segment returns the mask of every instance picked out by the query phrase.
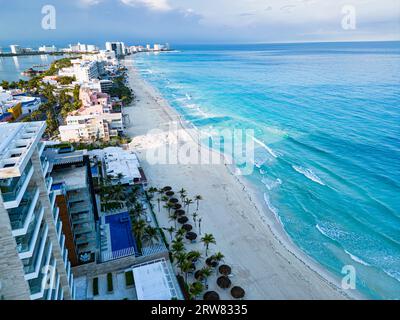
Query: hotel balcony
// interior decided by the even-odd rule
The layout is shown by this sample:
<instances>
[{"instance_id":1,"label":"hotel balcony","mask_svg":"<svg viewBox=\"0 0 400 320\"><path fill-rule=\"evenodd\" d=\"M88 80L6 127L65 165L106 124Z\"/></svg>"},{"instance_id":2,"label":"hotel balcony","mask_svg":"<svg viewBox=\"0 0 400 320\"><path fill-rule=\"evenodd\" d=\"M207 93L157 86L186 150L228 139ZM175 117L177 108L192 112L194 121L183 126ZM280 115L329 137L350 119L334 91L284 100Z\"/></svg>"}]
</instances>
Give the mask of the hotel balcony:
<instances>
[{"instance_id":1,"label":"hotel balcony","mask_svg":"<svg viewBox=\"0 0 400 320\"><path fill-rule=\"evenodd\" d=\"M56 271L56 282L55 289L52 295L51 299L53 300L57 300L58 298L61 285L60 282L60 277L58 273Z\"/></svg>"},{"instance_id":2,"label":"hotel balcony","mask_svg":"<svg viewBox=\"0 0 400 320\"><path fill-rule=\"evenodd\" d=\"M41 158L42 162L43 175L46 176L46 175L49 171L50 166L50 162L48 161L47 157L43 157L45 158Z\"/></svg>"},{"instance_id":3,"label":"hotel balcony","mask_svg":"<svg viewBox=\"0 0 400 320\"><path fill-rule=\"evenodd\" d=\"M60 212L59 208L56 206L55 208L54 206L53 213L54 222L56 222L59 216L59 212Z\"/></svg>"},{"instance_id":4,"label":"hotel balcony","mask_svg":"<svg viewBox=\"0 0 400 320\"><path fill-rule=\"evenodd\" d=\"M76 238L79 235L93 232L93 230L90 224L86 223L85 224L79 225L74 227L74 232Z\"/></svg>"},{"instance_id":5,"label":"hotel balcony","mask_svg":"<svg viewBox=\"0 0 400 320\"><path fill-rule=\"evenodd\" d=\"M52 254L52 245L49 241L46 245L46 253L43 257L42 262L40 265L40 271L38 277L34 279L29 280L29 284L31 291L31 300L35 300L43 298L46 288L47 282L49 279L49 273L50 265Z\"/></svg>"},{"instance_id":6,"label":"hotel balcony","mask_svg":"<svg viewBox=\"0 0 400 320\"><path fill-rule=\"evenodd\" d=\"M60 244L61 250L62 252L65 248L65 244L66 238L64 234L62 232Z\"/></svg>"},{"instance_id":7,"label":"hotel balcony","mask_svg":"<svg viewBox=\"0 0 400 320\"><path fill-rule=\"evenodd\" d=\"M53 180L54 179L50 176L45 179L45 180L48 193L50 194L52 186Z\"/></svg>"},{"instance_id":8,"label":"hotel balcony","mask_svg":"<svg viewBox=\"0 0 400 320\"><path fill-rule=\"evenodd\" d=\"M31 220L27 229L27 232L23 235L16 237L17 249L20 258L23 259L31 258L33 256L35 248L37 247L38 238L41 236L41 232L43 232L42 222L44 214L44 208L39 205L35 210L34 214L32 215Z\"/></svg>"},{"instance_id":9,"label":"hotel balcony","mask_svg":"<svg viewBox=\"0 0 400 320\"><path fill-rule=\"evenodd\" d=\"M0 183L0 187L5 208L10 209L18 207L22 199L34 172L34 169L30 160L26 167L21 176L7 179L3 179Z\"/></svg>"},{"instance_id":10,"label":"hotel balcony","mask_svg":"<svg viewBox=\"0 0 400 320\"><path fill-rule=\"evenodd\" d=\"M56 226L56 228L58 239L60 243L61 246L61 242L62 228L62 222L59 217L56 221L57 221Z\"/></svg>"},{"instance_id":11,"label":"hotel balcony","mask_svg":"<svg viewBox=\"0 0 400 320\"><path fill-rule=\"evenodd\" d=\"M63 257L64 265L66 269L67 267L67 263L69 262L68 257L68 249L66 248L64 248Z\"/></svg>"},{"instance_id":12,"label":"hotel balcony","mask_svg":"<svg viewBox=\"0 0 400 320\"><path fill-rule=\"evenodd\" d=\"M57 277L56 264L56 259L54 258L52 258L52 260L50 264L49 275L49 280L50 280L49 284L45 290L44 292L43 299L50 300L52 300L52 298L56 289L57 282L56 284Z\"/></svg>"},{"instance_id":13,"label":"hotel balcony","mask_svg":"<svg viewBox=\"0 0 400 320\"><path fill-rule=\"evenodd\" d=\"M50 196L51 210L54 210L55 206L56 199L56 195L53 191L52 193L51 191Z\"/></svg>"},{"instance_id":14,"label":"hotel balcony","mask_svg":"<svg viewBox=\"0 0 400 320\"><path fill-rule=\"evenodd\" d=\"M10 220L12 228L12 232L14 237L20 236L26 234L29 226L33 218L34 211L39 199L39 189L35 187L27 190L24 195L20 203L19 207L8 210Z\"/></svg>"},{"instance_id":15,"label":"hotel balcony","mask_svg":"<svg viewBox=\"0 0 400 320\"><path fill-rule=\"evenodd\" d=\"M43 142L39 142L37 147L38 149L39 157L41 157L45 148L46 144Z\"/></svg>"},{"instance_id":16,"label":"hotel balcony","mask_svg":"<svg viewBox=\"0 0 400 320\"><path fill-rule=\"evenodd\" d=\"M41 268L41 264L45 256L49 255L49 247L52 243L49 241L47 241L48 229L47 224L43 230L43 235L40 240L39 244L35 250L34 254L31 258L23 260L25 275L25 280L31 280L37 278L40 274Z\"/></svg>"},{"instance_id":17,"label":"hotel balcony","mask_svg":"<svg viewBox=\"0 0 400 320\"><path fill-rule=\"evenodd\" d=\"M71 221L73 225L77 225L85 223L90 222L92 221L91 217L89 213L84 213L82 214L76 214L72 217Z\"/></svg>"}]
</instances>

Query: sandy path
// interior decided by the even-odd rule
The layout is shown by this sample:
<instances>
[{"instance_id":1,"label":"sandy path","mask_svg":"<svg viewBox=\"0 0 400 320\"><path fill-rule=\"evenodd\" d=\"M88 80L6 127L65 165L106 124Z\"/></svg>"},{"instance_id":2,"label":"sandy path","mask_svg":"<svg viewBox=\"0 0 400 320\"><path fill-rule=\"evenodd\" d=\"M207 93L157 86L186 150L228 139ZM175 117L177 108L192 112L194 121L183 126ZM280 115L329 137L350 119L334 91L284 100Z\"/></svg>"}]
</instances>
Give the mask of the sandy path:
<instances>
[{"instance_id":1,"label":"sandy path","mask_svg":"<svg viewBox=\"0 0 400 320\"><path fill-rule=\"evenodd\" d=\"M170 121L180 119L177 114L159 94L155 89L142 80L134 68L129 67L130 83L138 99L132 106L124 109L124 113L129 116L130 121L126 131L129 136L134 137L131 147L137 152L151 186L162 187L170 184L176 191L185 188L190 196L201 194L205 200L201 202L199 213L202 218L202 231L213 234L217 241L217 246L212 246L212 250L222 252L225 256L225 262L232 266L234 275L232 279L234 285L240 285L247 290L246 299L343 299L348 297L337 287L331 283L339 281L332 277L290 244L275 235L272 231L274 228L265 208L255 201L251 201L248 193L243 191L244 187L230 172L225 165L154 165L147 162L146 152L155 146L164 143L164 138L156 135L146 135L150 129L160 129L167 130ZM163 211L159 215L159 221L162 226L169 226L167 212ZM210 289L215 289L211 278L210 285ZM219 291L224 298L229 294ZM202 250L201 244L196 245Z\"/></svg>"}]
</instances>

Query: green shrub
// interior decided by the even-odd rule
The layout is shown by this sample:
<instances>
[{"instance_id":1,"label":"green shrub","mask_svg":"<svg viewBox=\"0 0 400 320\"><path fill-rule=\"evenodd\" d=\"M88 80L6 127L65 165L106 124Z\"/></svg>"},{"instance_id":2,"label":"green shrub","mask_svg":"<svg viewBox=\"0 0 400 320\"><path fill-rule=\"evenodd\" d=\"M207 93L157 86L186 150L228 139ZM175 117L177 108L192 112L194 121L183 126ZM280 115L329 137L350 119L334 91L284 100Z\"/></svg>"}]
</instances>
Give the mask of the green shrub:
<instances>
[{"instance_id":1,"label":"green shrub","mask_svg":"<svg viewBox=\"0 0 400 320\"><path fill-rule=\"evenodd\" d=\"M129 287L134 285L134 279L133 272L131 271L127 271L129 272L125 272L125 274L126 286Z\"/></svg>"},{"instance_id":2,"label":"green shrub","mask_svg":"<svg viewBox=\"0 0 400 320\"><path fill-rule=\"evenodd\" d=\"M113 292L113 280L112 273L108 273L107 276L107 286L108 292Z\"/></svg>"},{"instance_id":3,"label":"green shrub","mask_svg":"<svg viewBox=\"0 0 400 320\"><path fill-rule=\"evenodd\" d=\"M96 278L93 279L93 295L95 296L99 295L98 280L97 276Z\"/></svg>"}]
</instances>

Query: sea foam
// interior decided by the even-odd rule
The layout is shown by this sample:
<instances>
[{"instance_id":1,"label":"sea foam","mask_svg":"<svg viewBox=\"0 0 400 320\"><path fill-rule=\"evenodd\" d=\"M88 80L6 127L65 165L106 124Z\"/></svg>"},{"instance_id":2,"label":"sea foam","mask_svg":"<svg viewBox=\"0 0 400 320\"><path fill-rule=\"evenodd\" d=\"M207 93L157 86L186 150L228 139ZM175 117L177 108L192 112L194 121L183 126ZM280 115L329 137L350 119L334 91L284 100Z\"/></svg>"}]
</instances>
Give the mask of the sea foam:
<instances>
[{"instance_id":1,"label":"sea foam","mask_svg":"<svg viewBox=\"0 0 400 320\"><path fill-rule=\"evenodd\" d=\"M299 173L303 175L310 180L319 184L325 186L325 184L312 170L308 168L304 168L300 166L293 165L292 168Z\"/></svg>"}]
</instances>

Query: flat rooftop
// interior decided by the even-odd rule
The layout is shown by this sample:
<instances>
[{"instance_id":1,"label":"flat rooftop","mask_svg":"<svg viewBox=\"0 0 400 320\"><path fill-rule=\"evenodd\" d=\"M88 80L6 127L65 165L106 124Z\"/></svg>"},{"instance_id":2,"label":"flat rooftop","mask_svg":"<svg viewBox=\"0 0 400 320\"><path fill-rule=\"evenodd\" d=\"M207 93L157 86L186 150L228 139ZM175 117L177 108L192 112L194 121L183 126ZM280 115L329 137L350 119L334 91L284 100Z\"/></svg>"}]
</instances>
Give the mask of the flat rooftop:
<instances>
[{"instance_id":1,"label":"flat rooftop","mask_svg":"<svg viewBox=\"0 0 400 320\"><path fill-rule=\"evenodd\" d=\"M85 166L81 167L64 168L57 170L53 170L51 176L53 179L53 184L64 183L67 191L80 189L87 188L87 170Z\"/></svg>"}]
</instances>

